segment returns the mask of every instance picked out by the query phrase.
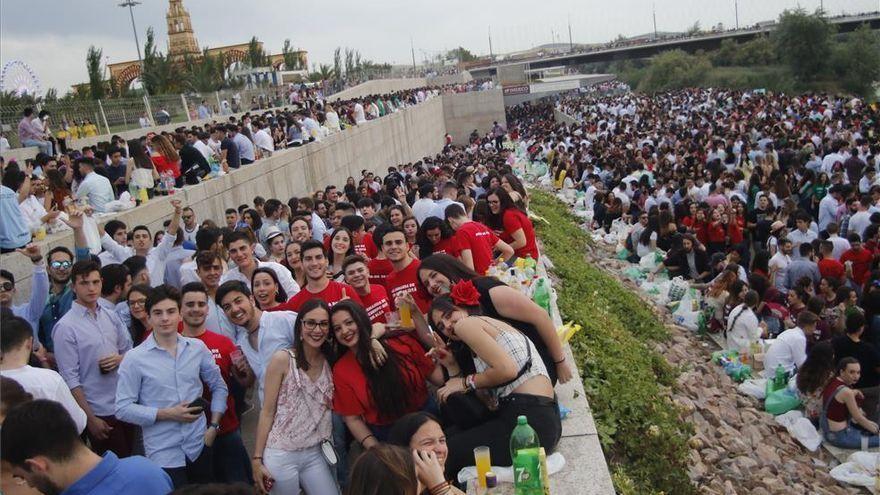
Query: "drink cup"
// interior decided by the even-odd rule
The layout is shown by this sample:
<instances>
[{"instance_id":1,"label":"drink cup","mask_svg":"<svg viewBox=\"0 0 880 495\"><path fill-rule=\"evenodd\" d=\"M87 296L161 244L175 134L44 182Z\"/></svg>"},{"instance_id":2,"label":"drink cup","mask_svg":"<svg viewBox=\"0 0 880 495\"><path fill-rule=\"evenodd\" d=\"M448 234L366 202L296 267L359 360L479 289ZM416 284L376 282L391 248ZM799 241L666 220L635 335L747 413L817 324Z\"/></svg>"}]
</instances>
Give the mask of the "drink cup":
<instances>
[{"instance_id":1,"label":"drink cup","mask_svg":"<svg viewBox=\"0 0 880 495\"><path fill-rule=\"evenodd\" d=\"M401 327L407 328L411 328L414 326L412 317L411 306L408 304L401 304L400 309L399 307L400 323Z\"/></svg>"},{"instance_id":2,"label":"drink cup","mask_svg":"<svg viewBox=\"0 0 880 495\"><path fill-rule=\"evenodd\" d=\"M486 473L491 471L491 465L490 450L488 446L479 446L474 449L475 462L478 478L477 476L478 487L485 489L486 487Z\"/></svg>"}]
</instances>

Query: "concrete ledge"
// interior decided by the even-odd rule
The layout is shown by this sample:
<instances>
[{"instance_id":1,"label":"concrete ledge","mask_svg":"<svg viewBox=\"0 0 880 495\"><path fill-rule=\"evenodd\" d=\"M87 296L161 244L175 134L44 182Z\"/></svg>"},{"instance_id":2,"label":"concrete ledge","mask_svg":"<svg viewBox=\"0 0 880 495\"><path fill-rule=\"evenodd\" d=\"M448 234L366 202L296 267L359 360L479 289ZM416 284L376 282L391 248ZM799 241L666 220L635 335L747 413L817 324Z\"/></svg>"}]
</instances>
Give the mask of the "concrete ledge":
<instances>
[{"instance_id":1,"label":"concrete ledge","mask_svg":"<svg viewBox=\"0 0 880 495\"><path fill-rule=\"evenodd\" d=\"M13 148L4 151L0 154L7 163L14 160L23 166L26 159L34 159L39 152L39 147L32 146L32 147Z\"/></svg>"}]
</instances>

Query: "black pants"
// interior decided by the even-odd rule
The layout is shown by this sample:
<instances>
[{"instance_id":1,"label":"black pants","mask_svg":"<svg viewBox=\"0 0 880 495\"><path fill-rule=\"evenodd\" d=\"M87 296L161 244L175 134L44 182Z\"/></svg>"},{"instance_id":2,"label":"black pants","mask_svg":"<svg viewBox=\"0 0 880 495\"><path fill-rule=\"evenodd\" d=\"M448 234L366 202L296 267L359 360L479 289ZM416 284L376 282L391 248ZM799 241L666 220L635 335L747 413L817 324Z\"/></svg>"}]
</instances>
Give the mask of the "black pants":
<instances>
[{"instance_id":1,"label":"black pants","mask_svg":"<svg viewBox=\"0 0 880 495\"><path fill-rule=\"evenodd\" d=\"M253 160L243 158L240 159L242 165L246 165L254 163L253 162Z\"/></svg>"},{"instance_id":2,"label":"black pants","mask_svg":"<svg viewBox=\"0 0 880 495\"><path fill-rule=\"evenodd\" d=\"M512 464L509 446L511 433L516 425L518 416L523 415L527 417L529 425L535 430L539 438L541 446L545 448L548 454L552 453L560 438L562 429L557 400L528 394L511 394L501 400L498 411L493 418L481 424L465 430L455 431L454 427L447 432L448 456L446 463L447 479L454 479L460 469L474 464L473 449L479 446L489 446L492 464L504 466Z\"/></svg>"},{"instance_id":3,"label":"black pants","mask_svg":"<svg viewBox=\"0 0 880 495\"><path fill-rule=\"evenodd\" d=\"M211 483L214 480L213 471L212 448L205 446L197 459L193 460L186 459L186 466L174 468L163 468L171 479L175 489L186 485L193 484Z\"/></svg>"}]
</instances>

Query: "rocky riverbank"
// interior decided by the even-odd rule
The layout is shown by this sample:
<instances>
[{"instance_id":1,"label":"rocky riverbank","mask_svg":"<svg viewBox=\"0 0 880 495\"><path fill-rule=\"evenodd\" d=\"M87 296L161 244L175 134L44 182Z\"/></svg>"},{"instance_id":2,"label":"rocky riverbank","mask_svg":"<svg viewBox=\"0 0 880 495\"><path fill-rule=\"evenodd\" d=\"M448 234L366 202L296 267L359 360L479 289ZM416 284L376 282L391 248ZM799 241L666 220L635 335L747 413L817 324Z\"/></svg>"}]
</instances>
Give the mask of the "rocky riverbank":
<instances>
[{"instance_id":1,"label":"rocky riverbank","mask_svg":"<svg viewBox=\"0 0 880 495\"><path fill-rule=\"evenodd\" d=\"M760 401L737 392L736 385L724 372L722 368L711 363L709 355L718 348L712 341L673 324L670 312L664 307L659 307L640 294L636 285L620 275L628 263L615 259L612 249L598 242L586 252L586 260L617 278L625 286L643 298L669 330L670 340L655 345L655 350L682 371L672 392L673 401L681 407L681 419L693 425L695 434L689 439L690 454L688 474L701 493L722 495L747 494L753 495L806 494L836 495L865 493L858 488L841 485L829 475L829 470L836 463L830 454L820 448L815 454L805 449L763 409Z\"/></svg>"}]
</instances>

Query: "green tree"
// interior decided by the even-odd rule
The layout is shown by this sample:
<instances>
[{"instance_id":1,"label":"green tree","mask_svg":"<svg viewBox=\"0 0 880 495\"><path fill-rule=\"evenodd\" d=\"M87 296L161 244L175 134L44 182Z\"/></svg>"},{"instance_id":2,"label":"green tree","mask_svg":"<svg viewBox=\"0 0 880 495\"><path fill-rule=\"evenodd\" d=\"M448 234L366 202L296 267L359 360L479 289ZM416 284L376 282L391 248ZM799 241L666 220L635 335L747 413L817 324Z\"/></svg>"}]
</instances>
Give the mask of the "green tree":
<instances>
[{"instance_id":1,"label":"green tree","mask_svg":"<svg viewBox=\"0 0 880 495\"><path fill-rule=\"evenodd\" d=\"M282 54L286 70L297 70L301 69L301 61L297 53L297 50L293 49L290 39L285 39L282 49Z\"/></svg>"},{"instance_id":2,"label":"green tree","mask_svg":"<svg viewBox=\"0 0 880 495\"><path fill-rule=\"evenodd\" d=\"M342 49L341 47L337 47L334 51L333 58L333 64L332 69L334 74L339 77L342 77L343 72Z\"/></svg>"},{"instance_id":3,"label":"green tree","mask_svg":"<svg viewBox=\"0 0 880 495\"><path fill-rule=\"evenodd\" d=\"M702 31L701 26L699 21L697 21L690 27L689 27L686 33L689 36L694 36L700 34Z\"/></svg>"},{"instance_id":4,"label":"green tree","mask_svg":"<svg viewBox=\"0 0 880 495\"><path fill-rule=\"evenodd\" d=\"M102 75L101 61L102 63L103 50L99 49L94 46L90 46L88 50L86 60L89 82L90 94L91 98L96 100L104 97L104 81Z\"/></svg>"},{"instance_id":5,"label":"green tree","mask_svg":"<svg viewBox=\"0 0 880 495\"><path fill-rule=\"evenodd\" d=\"M738 49L734 55L733 65L743 66L766 65L774 63L777 59L772 41L767 36L761 36L742 44L738 45Z\"/></svg>"},{"instance_id":6,"label":"green tree","mask_svg":"<svg viewBox=\"0 0 880 495\"><path fill-rule=\"evenodd\" d=\"M58 96L57 89L51 86L46 92L43 101L46 103L56 103L58 100Z\"/></svg>"},{"instance_id":7,"label":"green tree","mask_svg":"<svg viewBox=\"0 0 880 495\"><path fill-rule=\"evenodd\" d=\"M309 76L309 80L312 82L329 81L335 77L335 71L330 65L326 64L321 64L317 67L313 66L313 72Z\"/></svg>"},{"instance_id":8,"label":"green tree","mask_svg":"<svg viewBox=\"0 0 880 495\"><path fill-rule=\"evenodd\" d=\"M344 61L345 73L347 77L351 77L355 73L354 56L354 51L351 49L346 47L344 53Z\"/></svg>"},{"instance_id":9,"label":"green tree","mask_svg":"<svg viewBox=\"0 0 880 495\"><path fill-rule=\"evenodd\" d=\"M172 64L163 53L158 51L155 42L154 33L151 27L147 29L144 51L143 68L141 76L142 83L147 92L152 95L166 93L172 90L174 78Z\"/></svg>"},{"instance_id":10,"label":"green tree","mask_svg":"<svg viewBox=\"0 0 880 495\"><path fill-rule=\"evenodd\" d=\"M204 49L202 54L201 59L195 59L187 58L184 62L185 75L184 80L184 84L185 89L193 92L207 92L216 91L222 88L224 84L224 68L220 58L210 55L207 49Z\"/></svg>"},{"instance_id":11,"label":"green tree","mask_svg":"<svg viewBox=\"0 0 880 495\"><path fill-rule=\"evenodd\" d=\"M739 45L732 39L726 39L722 40L720 47L711 54L713 64L717 66L727 66L734 65L734 61L737 57L739 52Z\"/></svg>"},{"instance_id":12,"label":"green tree","mask_svg":"<svg viewBox=\"0 0 880 495\"><path fill-rule=\"evenodd\" d=\"M681 50L674 50L661 53L653 58L649 67L639 84L639 89L648 92L664 91L674 89L699 86L711 68L711 64L706 57L688 54Z\"/></svg>"},{"instance_id":13,"label":"green tree","mask_svg":"<svg viewBox=\"0 0 880 495\"><path fill-rule=\"evenodd\" d=\"M832 50L832 36L834 32L834 27L826 22L818 10L814 15L807 14L805 10L800 8L795 10L786 10L781 14L777 27L773 33L776 49L779 59L787 65L797 80L802 81L811 81L821 74L827 66Z\"/></svg>"},{"instance_id":14,"label":"green tree","mask_svg":"<svg viewBox=\"0 0 880 495\"><path fill-rule=\"evenodd\" d=\"M269 66L268 57L257 38L254 35L249 42L247 52L247 56L246 63L252 68L264 67Z\"/></svg>"},{"instance_id":15,"label":"green tree","mask_svg":"<svg viewBox=\"0 0 880 495\"><path fill-rule=\"evenodd\" d=\"M862 96L870 96L873 91L873 83L880 80L880 36L867 25L865 24L848 35L845 40L835 47L833 61L834 69L844 89Z\"/></svg>"},{"instance_id":16,"label":"green tree","mask_svg":"<svg viewBox=\"0 0 880 495\"><path fill-rule=\"evenodd\" d=\"M455 60L461 63L465 62L469 62L478 59L475 55L464 47L459 46L459 47L449 51L445 57L449 60Z\"/></svg>"}]
</instances>

